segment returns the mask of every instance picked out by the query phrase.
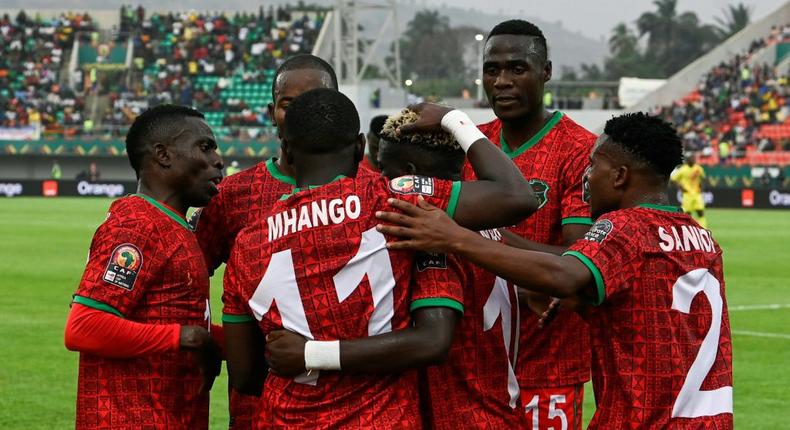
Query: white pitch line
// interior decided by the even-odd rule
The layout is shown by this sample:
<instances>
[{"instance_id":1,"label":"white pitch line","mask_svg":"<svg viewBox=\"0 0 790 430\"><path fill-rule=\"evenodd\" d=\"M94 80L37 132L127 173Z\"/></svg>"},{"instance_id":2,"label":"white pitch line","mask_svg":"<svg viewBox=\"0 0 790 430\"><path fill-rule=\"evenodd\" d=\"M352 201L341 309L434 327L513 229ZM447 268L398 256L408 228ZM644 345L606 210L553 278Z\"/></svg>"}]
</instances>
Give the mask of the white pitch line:
<instances>
[{"instance_id":1,"label":"white pitch line","mask_svg":"<svg viewBox=\"0 0 790 430\"><path fill-rule=\"evenodd\" d=\"M774 310L785 309L790 308L790 304L763 304L761 305L748 305L732 306L728 306L728 311L738 311L761 310Z\"/></svg>"},{"instance_id":2,"label":"white pitch line","mask_svg":"<svg viewBox=\"0 0 790 430\"><path fill-rule=\"evenodd\" d=\"M749 331L739 330L733 330L732 333L736 335L752 336L757 337L774 338L790 340L790 335L786 334L774 333L769 333Z\"/></svg>"}]
</instances>

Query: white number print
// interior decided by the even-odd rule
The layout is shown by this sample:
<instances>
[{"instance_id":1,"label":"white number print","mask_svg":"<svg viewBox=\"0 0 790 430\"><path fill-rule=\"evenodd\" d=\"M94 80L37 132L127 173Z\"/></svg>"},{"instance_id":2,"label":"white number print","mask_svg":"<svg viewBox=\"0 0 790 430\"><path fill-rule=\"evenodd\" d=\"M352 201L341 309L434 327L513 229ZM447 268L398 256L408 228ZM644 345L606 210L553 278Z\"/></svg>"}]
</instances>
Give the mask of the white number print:
<instances>
[{"instance_id":1,"label":"white number print","mask_svg":"<svg viewBox=\"0 0 790 430\"><path fill-rule=\"evenodd\" d=\"M556 408L558 404L566 404L566 397L563 395L551 395L550 398L548 413L548 419L552 420L556 418L560 418L561 426L559 430L568 430L568 421L565 412L560 408ZM540 396L535 394L525 408L525 412L528 414L532 413L532 430L540 430L539 419L539 406ZM551 430L556 430L553 426L548 429Z\"/></svg>"},{"instance_id":2,"label":"white number print","mask_svg":"<svg viewBox=\"0 0 790 430\"><path fill-rule=\"evenodd\" d=\"M714 415L733 412L732 397L732 386L727 386L708 391L701 391L701 386L714 364L720 339L723 308L723 300L720 293L720 282L705 269L695 269L680 277L673 286L673 296L672 309L689 315L693 298L701 292L706 296L712 309L711 325L691 366L674 404L671 416L676 417L690 418Z\"/></svg>"},{"instance_id":3,"label":"white number print","mask_svg":"<svg viewBox=\"0 0 790 430\"><path fill-rule=\"evenodd\" d=\"M363 232L359 250L333 278L335 288L339 302L345 301L358 287L366 274L372 291L374 309L368 324L368 335L375 335L391 331L391 320L394 314L393 291L395 284L392 268L384 235L373 229ZM296 279L291 249L287 249L273 254L262 278L248 303L256 319L260 321L271 309L276 304L285 329L295 332L309 339L315 339L309 326ZM317 383L319 372L301 374L295 378L296 382L313 385Z\"/></svg>"},{"instance_id":4,"label":"white number print","mask_svg":"<svg viewBox=\"0 0 790 430\"><path fill-rule=\"evenodd\" d=\"M509 406L514 409L519 396L519 386L513 368L513 363L510 362L510 347L513 336L515 336L515 351L513 356L517 358L518 352L517 350L520 322L516 311L517 319L514 326L511 316L513 305L511 302L507 282L503 279L497 277L492 290L483 308L484 331L491 330L496 322L501 316L501 321L504 345L508 356L508 392L510 396ZM513 285L514 293L516 287Z\"/></svg>"}]
</instances>

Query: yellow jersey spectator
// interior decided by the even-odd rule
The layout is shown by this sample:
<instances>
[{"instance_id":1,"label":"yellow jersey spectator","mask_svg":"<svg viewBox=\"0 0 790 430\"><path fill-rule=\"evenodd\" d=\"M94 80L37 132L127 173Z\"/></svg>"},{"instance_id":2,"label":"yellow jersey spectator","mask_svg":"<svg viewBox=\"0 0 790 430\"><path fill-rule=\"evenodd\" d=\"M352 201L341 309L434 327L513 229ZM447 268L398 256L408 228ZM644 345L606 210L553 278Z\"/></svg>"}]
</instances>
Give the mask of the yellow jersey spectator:
<instances>
[{"instance_id":1,"label":"yellow jersey spectator","mask_svg":"<svg viewBox=\"0 0 790 430\"><path fill-rule=\"evenodd\" d=\"M702 190L702 184L705 177L704 169L698 164L696 164L696 157L693 153L686 156L686 163L673 171L670 178L672 182L678 186L682 192L682 208L684 212L696 218L698 222L703 228L707 228L707 223L704 214L705 205Z\"/></svg>"}]
</instances>

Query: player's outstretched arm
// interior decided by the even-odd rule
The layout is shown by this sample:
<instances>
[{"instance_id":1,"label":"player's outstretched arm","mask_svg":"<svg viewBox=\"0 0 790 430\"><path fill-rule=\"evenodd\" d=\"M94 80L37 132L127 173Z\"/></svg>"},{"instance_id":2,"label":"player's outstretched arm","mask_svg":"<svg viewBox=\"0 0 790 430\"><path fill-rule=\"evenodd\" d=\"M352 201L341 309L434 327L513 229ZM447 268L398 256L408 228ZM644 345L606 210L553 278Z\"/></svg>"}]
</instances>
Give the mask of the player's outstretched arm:
<instances>
[{"instance_id":1,"label":"player's outstretched arm","mask_svg":"<svg viewBox=\"0 0 790 430\"><path fill-rule=\"evenodd\" d=\"M68 317L65 331L64 342L67 349L110 358L132 358L182 350L187 350L193 353L203 376L201 391L208 392L221 368L221 359L220 348L205 328L196 326L181 326L177 324L147 324L130 321L112 314L75 303L72 307Z\"/></svg>"},{"instance_id":2,"label":"player's outstretched arm","mask_svg":"<svg viewBox=\"0 0 790 430\"><path fill-rule=\"evenodd\" d=\"M442 307L428 307L415 310L412 314L413 325L408 328L374 336L351 340L345 340L330 342L309 342L300 335L284 330L273 332L267 336L267 355L272 370L284 376L296 376L308 370L340 370L346 372L373 373L387 373L440 364L446 360L451 345L458 316L457 311Z\"/></svg>"},{"instance_id":3,"label":"player's outstretched arm","mask_svg":"<svg viewBox=\"0 0 790 430\"><path fill-rule=\"evenodd\" d=\"M243 322L241 323L227 323L223 324L226 346L226 350L229 378L232 388L241 393L247 395L260 396L267 370L264 354L264 340L259 327L256 322Z\"/></svg>"},{"instance_id":4,"label":"player's outstretched arm","mask_svg":"<svg viewBox=\"0 0 790 430\"><path fill-rule=\"evenodd\" d=\"M484 136L463 112L435 104L423 103L409 108L420 113L420 118L415 122L401 126L397 132L404 134L423 132L435 132L444 130L450 133L465 151L478 180L462 183L454 218L459 224L476 230L515 224L531 215L538 207L537 199L528 183L514 163Z\"/></svg>"},{"instance_id":5,"label":"player's outstretched arm","mask_svg":"<svg viewBox=\"0 0 790 430\"><path fill-rule=\"evenodd\" d=\"M474 232L461 227L440 210L421 199L418 200L419 207L401 200L390 199L390 205L403 213L381 212L376 214L381 220L394 225L380 225L376 228L383 233L398 236L401 240L386 244L391 249L406 249L457 254L503 278L529 290L561 298L568 297L579 293L594 283L593 275L586 266L574 257L563 257L541 252L518 249L489 240Z\"/></svg>"}]
</instances>

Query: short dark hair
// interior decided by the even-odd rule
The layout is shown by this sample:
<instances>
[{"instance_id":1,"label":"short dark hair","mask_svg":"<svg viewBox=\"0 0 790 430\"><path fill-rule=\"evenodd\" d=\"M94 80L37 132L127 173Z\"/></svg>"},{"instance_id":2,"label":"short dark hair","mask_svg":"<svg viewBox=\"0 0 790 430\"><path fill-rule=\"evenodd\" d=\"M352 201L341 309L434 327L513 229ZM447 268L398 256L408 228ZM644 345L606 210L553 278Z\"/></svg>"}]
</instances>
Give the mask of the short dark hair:
<instances>
[{"instance_id":1,"label":"short dark hair","mask_svg":"<svg viewBox=\"0 0 790 430\"><path fill-rule=\"evenodd\" d=\"M502 22L496 25L489 33L486 40L490 39L492 36L503 35L513 35L534 37L537 38L539 47L542 48L541 56L543 61L548 61L548 50L546 38L540 29L535 25L527 21L518 19L513 19Z\"/></svg>"},{"instance_id":2,"label":"short dark hair","mask_svg":"<svg viewBox=\"0 0 790 430\"><path fill-rule=\"evenodd\" d=\"M319 57L309 54L299 54L286 59L276 70L272 83L272 100L275 101L275 90L278 78L282 73L294 70L302 70L306 69L326 72L330 77L333 89L338 90L339 86L336 74L332 66L327 62Z\"/></svg>"},{"instance_id":3,"label":"short dark hair","mask_svg":"<svg viewBox=\"0 0 790 430\"><path fill-rule=\"evenodd\" d=\"M371 119L369 127L369 131L376 137L380 139L382 130L387 119L387 115L378 115Z\"/></svg>"},{"instance_id":4,"label":"short dark hair","mask_svg":"<svg viewBox=\"0 0 790 430\"><path fill-rule=\"evenodd\" d=\"M339 91L325 88L317 88L306 92L293 99L286 109L285 120L285 126L283 132L285 140L293 147L308 153L327 153L334 152L356 142L360 129L360 122L358 113L352 101Z\"/></svg>"},{"instance_id":5,"label":"short dark hair","mask_svg":"<svg viewBox=\"0 0 790 430\"><path fill-rule=\"evenodd\" d=\"M179 130L177 126L182 118L191 117L204 119L204 115L191 107L171 104L163 104L146 110L134 120L126 135L126 150L129 161L139 179L139 173L142 162L147 152L147 145L155 141L163 141L171 139Z\"/></svg>"},{"instance_id":6,"label":"short dark hair","mask_svg":"<svg viewBox=\"0 0 790 430\"><path fill-rule=\"evenodd\" d=\"M675 168L683 162L683 147L682 142L673 126L659 118L642 112L624 114L613 118L606 122L603 132L618 146L634 158L649 165L657 174L668 177Z\"/></svg>"}]
</instances>

